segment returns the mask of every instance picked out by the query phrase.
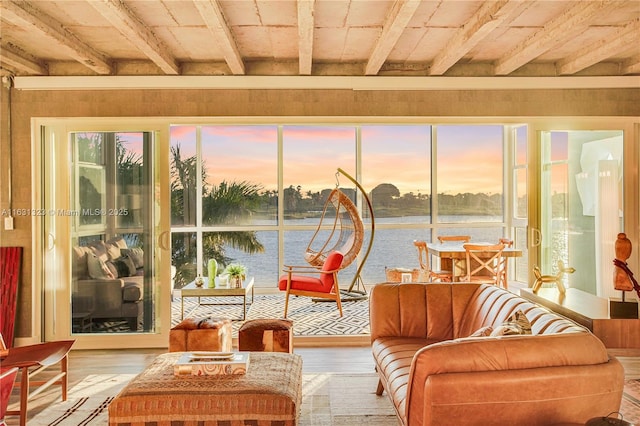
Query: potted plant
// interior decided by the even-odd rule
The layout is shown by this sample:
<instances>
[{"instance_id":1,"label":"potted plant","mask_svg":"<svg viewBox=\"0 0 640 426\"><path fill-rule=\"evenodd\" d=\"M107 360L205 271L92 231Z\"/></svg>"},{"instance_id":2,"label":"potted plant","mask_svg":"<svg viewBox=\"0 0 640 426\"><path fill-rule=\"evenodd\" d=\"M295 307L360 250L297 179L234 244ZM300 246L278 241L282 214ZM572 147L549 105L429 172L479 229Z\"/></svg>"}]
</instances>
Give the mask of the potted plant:
<instances>
[{"instance_id":1,"label":"potted plant","mask_svg":"<svg viewBox=\"0 0 640 426\"><path fill-rule=\"evenodd\" d=\"M229 283L230 287L234 288L238 288L242 287L242 282L246 277L246 267L243 265L237 263L233 263L226 266L224 273L228 275L229 279Z\"/></svg>"}]
</instances>

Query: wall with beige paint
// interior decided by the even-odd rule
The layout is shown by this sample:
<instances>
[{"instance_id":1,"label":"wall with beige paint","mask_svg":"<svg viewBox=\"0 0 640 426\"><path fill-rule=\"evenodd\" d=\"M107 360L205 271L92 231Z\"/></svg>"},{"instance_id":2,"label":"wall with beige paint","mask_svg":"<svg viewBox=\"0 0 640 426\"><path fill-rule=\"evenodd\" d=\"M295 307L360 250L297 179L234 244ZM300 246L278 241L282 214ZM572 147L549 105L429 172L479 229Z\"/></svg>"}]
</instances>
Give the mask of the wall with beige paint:
<instances>
[{"instance_id":1,"label":"wall with beige paint","mask_svg":"<svg viewBox=\"0 0 640 426\"><path fill-rule=\"evenodd\" d=\"M2 117L0 147L0 209L8 208L8 194L11 187L13 208L31 208L31 117L130 117L178 116L201 117L224 116L304 116L327 117L356 116L403 117L534 117L557 116L592 117L640 117L640 89L493 90L407 91L297 90L156 90L32 91L11 89L12 137L9 146L8 127L8 92L3 86L1 102ZM24 258L18 297L19 304L16 328L16 337L29 337L35 334L31 326L32 296L31 245L31 217L15 217L15 230L5 231L0 225L0 245L16 245L24 247ZM7 173L9 161L13 167L11 182ZM11 147L11 156L6 155Z\"/></svg>"}]
</instances>

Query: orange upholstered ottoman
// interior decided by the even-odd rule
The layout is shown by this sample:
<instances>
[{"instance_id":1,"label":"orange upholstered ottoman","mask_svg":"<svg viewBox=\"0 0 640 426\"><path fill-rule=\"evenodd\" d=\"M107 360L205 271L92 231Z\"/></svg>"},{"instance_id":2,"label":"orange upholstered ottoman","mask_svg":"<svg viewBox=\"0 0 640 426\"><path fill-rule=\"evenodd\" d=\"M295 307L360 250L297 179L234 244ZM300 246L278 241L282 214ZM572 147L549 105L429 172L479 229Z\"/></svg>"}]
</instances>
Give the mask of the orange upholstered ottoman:
<instances>
[{"instance_id":1,"label":"orange upholstered ottoman","mask_svg":"<svg viewBox=\"0 0 640 426\"><path fill-rule=\"evenodd\" d=\"M293 335L292 331L293 321L286 319L256 319L247 321L242 325L238 332L238 336L239 350L244 351L286 352L293 353Z\"/></svg>"},{"instance_id":2,"label":"orange upholstered ottoman","mask_svg":"<svg viewBox=\"0 0 640 426\"><path fill-rule=\"evenodd\" d=\"M249 363L246 374L230 375L184 375L174 376L174 365L181 355L180 353L168 353L160 355L141 373L130 381L108 406L109 426L247 426L298 426L302 397L302 358L297 354L255 352L250 354Z\"/></svg>"},{"instance_id":3,"label":"orange upholstered ottoman","mask_svg":"<svg viewBox=\"0 0 640 426\"><path fill-rule=\"evenodd\" d=\"M231 320L227 319L213 318L197 319L187 318L171 329L169 339L169 352L188 351L232 351L232 329Z\"/></svg>"}]
</instances>

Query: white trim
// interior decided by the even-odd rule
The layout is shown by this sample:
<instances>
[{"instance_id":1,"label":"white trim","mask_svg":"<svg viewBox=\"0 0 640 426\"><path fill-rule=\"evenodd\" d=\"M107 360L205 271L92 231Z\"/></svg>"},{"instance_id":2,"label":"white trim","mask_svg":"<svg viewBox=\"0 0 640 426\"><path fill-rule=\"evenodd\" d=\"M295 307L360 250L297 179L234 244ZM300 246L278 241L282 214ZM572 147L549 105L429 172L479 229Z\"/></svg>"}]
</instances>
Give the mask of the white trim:
<instances>
[{"instance_id":1,"label":"white trim","mask_svg":"<svg viewBox=\"0 0 640 426\"><path fill-rule=\"evenodd\" d=\"M640 88L640 76L577 76L555 77L375 77L311 76L43 76L16 76L14 80L14 88L21 90L116 90L139 89L315 89L370 90L503 90L528 89L589 89Z\"/></svg>"}]
</instances>

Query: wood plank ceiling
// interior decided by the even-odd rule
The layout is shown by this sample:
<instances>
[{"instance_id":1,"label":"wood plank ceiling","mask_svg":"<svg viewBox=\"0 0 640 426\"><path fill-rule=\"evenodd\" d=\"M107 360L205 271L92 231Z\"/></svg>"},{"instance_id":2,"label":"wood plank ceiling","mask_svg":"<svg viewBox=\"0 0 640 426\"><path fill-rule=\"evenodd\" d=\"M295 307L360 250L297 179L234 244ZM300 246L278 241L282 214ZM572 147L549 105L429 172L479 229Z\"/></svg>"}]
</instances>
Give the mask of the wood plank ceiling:
<instances>
[{"instance_id":1,"label":"wood plank ceiling","mask_svg":"<svg viewBox=\"0 0 640 426\"><path fill-rule=\"evenodd\" d=\"M421 76L559 76L567 75L619 76L640 74L640 0L567 1L533 0L468 1L452 0L66 0L44 0L36 1L0 0L0 65L3 75L28 76L158 75L270 75L374 76L378 75Z\"/></svg>"}]
</instances>

